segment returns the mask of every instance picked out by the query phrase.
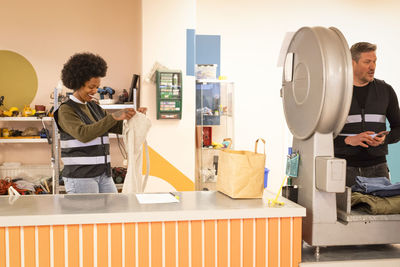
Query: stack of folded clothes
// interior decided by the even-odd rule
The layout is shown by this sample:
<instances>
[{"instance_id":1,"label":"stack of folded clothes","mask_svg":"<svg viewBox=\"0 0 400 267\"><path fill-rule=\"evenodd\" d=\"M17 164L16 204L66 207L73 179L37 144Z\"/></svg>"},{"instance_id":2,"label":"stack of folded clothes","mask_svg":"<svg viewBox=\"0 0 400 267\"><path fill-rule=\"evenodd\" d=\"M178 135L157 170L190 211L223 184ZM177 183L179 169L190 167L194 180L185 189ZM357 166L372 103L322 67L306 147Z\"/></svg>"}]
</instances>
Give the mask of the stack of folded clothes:
<instances>
[{"instance_id":1,"label":"stack of folded clothes","mask_svg":"<svg viewBox=\"0 0 400 267\"><path fill-rule=\"evenodd\" d=\"M352 191L353 191L351 199L352 208L361 209L371 214L396 214L400 213L400 183L393 184L385 177L378 177L370 178L358 176L356 178L356 184L352 186Z\"/></svg>"}]
</instances>

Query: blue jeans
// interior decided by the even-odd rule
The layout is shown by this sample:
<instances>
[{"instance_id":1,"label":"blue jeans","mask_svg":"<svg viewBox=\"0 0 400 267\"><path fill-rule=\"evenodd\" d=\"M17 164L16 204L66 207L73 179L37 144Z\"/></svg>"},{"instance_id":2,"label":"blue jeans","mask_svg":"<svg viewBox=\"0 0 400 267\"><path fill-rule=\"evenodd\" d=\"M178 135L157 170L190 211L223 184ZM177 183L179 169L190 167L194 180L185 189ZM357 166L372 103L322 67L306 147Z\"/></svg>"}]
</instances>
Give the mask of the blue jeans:
<instances>
[{"instance_id":1,"label":"blue jeans","mask_svg":"<svg viewBox=\"0 0 400 267\"><path fill-rule=\"evenodd\" d=\"M367 178L365 177L357 176L356 181L356 185L355 183L354 188L356 188L362 191L358 191L361 192L369 194L376 191L385 190L400 190L400 183L393 184L385 177Z\"/></svg>"},{"instance_id":2,"label":"blue jeans","mask_svg":"<svg viewBox=\"0 0 400 267\"><path fill-rule=\"evenodd\" d=\"M71 178L63 177L66 192L69 194L82 193L118 193L117 189L112 178L103 173L102 175L96 177L88 178Z\"/></svg>"},{"instance_id":3,"label":"blue jeans","mask_svg":"<svg viewBox=\"0 0 400 267\"><path fill-rule=\"evenodd\" d=\"M356 177L359 176L370 178L381 177L385 177L389 179L390 179L388 166L387 163L381 163L379 164L367 167L355 167L347 166L346 175L346 186L350 187L356 183Z\"/></svg>"}]
</instances>

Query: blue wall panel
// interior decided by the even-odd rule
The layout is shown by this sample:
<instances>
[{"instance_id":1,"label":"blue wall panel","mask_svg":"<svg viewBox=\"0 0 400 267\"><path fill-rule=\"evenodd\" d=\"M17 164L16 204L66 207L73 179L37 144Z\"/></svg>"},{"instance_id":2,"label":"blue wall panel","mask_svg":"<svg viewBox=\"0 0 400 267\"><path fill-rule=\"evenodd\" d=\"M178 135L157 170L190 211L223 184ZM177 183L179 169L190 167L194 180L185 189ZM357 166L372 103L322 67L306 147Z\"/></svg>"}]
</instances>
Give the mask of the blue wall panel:
<instances>
[{"instance_id":1,"label":"blue wall panel","mask_svg":"<svg viewBox=\"0 0 400 267\"><path fill-rule=\"evenodd\" d=\"M186 75L190 76L194 76L195 63L195 59L196 43L195 30L193 29L187 29L186 36Z\"/></svg>"},{"instance_id":2,"label":"blue wall panel","mask_svg":"<svg viewBox=\"0 0 400 267\"><path fill-rule=\"evenodd\" d=\"M221 61L220 63L221 37L218 35L196 35L196 50L195 48L196 59L195 64L217 64L217 79L220 75L220 71Z\"/></svg>"}]
</instances>

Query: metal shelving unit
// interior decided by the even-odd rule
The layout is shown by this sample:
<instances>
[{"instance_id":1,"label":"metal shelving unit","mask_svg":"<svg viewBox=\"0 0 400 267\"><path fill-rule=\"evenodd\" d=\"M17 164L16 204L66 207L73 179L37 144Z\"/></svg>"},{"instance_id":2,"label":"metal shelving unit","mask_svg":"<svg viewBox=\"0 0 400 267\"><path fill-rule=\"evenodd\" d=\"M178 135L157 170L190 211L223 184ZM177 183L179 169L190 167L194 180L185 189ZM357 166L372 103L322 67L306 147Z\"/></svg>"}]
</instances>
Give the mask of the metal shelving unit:
<instances>
[{"instance_id":1,"label":"metal shelving unit","mask_svg":"<svg viewBox=\"0 0 400 267\"><path fill-rule=\"evenodd\" d=\"M0 117L0 123L3 122L46 122L51 124L51 159L50 166L52 170L53 193L65 192L65 187L60 185L59 184L60 162L59 152L60 148L59 141L59 135L56 123L53 117L41 117L43 118L35 117ZM29 143L48 143L47 138L6 138L4 139L0 139L0 143L8 144ZM108 110L115 110L127 108L135 108L135 104L109 104L105 105L100 105L103 109ZM58 99L59 88L54 88L54 99ZM60 104L56 101L54 104L54 109L56 110ZM117 189L122 189L123 184L117 184ZM110 138L117 138L116 134L110 134Z\"/></svg>"},{"instance_id":2,"label":"metal shelving unit","mask_svg":"<svg viewBox=\"0 0 400 267\"><path fill-rule=\"evenodd\" d=\"M58 153L59 145L59 140L57 128L55 121L52 117L41 117L43 118L35 117L0 117L0 123L3 125L9 123L15 124L21 122L35 123L39 123L47 128L51 128L50 141L51 139L51 156L50 167L52 171L52 189L53 193L58 193L59 167L59 151ZM49 143L48 138L28 138L30 137L19 138L0 138L0 144L14 144L45 143ZM45 122L50 123L51 127L46 126Z\"/></svg>"}]
</instances>

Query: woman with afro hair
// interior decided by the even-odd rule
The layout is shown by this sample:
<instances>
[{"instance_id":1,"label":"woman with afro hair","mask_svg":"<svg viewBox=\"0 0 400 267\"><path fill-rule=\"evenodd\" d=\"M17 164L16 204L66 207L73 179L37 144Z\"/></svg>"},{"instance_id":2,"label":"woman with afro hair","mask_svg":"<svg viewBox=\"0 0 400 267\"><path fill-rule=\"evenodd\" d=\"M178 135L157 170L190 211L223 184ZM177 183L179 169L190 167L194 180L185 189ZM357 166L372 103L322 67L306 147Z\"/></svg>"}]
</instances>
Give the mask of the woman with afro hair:
<instances>
[{"instance_id":1,"label":"woman with afro hair","mask_svg":"<svg viewBox=\"0 0 400 267\"><path fill-rule=\"evenodd\" d=\"M62 175L67 193L118 193L111 176L111 170L109 148L109 140L108 133L122 133L123 120L128 120L136 114L136 110L132 108L128 108L109 114L93 101L101 82L101 78L105 77L107 69L107 65L103 58L97 55L90 53L79 53L73 55L64 65L62 70L61 77L63 84L74 91L69 100L61 104L59 108L54 115L60 133L61 145L61 158L64 164ZM147 108L139 108L138 112L146 112Z\"/></svg>"}]
</instances>

